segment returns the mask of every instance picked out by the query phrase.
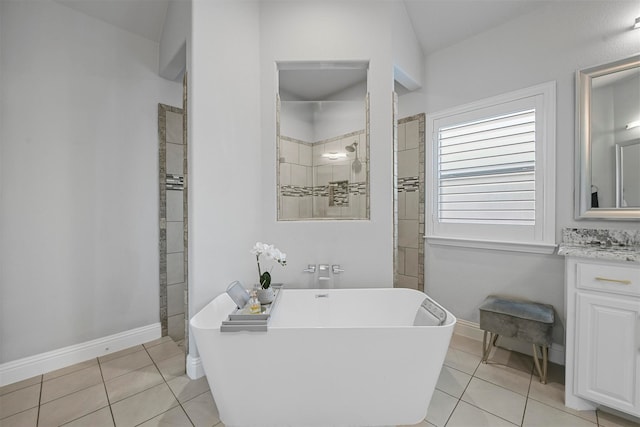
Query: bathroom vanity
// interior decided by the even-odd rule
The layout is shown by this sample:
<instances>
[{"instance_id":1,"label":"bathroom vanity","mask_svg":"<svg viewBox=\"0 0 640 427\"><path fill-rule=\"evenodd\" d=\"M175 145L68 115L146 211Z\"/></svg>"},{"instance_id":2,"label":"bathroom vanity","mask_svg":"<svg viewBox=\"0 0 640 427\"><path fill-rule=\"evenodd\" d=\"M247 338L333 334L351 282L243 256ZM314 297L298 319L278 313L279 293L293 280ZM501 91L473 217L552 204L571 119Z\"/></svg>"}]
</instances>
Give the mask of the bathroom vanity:
<instances>
[{"instance_id":1,"label":"bathroom vanity","mask_svg":"<svg viewBox=\"0 0 640 427\"><path fill-rule=\"evenodd\" d=\"M564 229L559 254L565 256L566 352L565 405L576 410L589 410L601 405L635 416L640 416L640 231L577 229Z\"/></svg>"}]
</instances>

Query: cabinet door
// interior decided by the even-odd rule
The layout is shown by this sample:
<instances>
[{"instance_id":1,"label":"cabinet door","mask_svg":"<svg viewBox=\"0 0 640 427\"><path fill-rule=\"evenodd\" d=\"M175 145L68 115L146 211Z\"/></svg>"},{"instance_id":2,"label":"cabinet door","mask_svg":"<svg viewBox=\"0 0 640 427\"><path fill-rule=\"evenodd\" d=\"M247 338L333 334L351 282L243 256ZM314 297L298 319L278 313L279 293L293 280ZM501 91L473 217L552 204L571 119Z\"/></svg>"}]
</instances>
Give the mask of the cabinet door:
<instances>
[{"instance_id":1,"label":"cabinet door","mask_svg":"<svg viewBox=\"0 0 640 427\"><path fill-rule=\"evenodd\" d=\"M577 296L577 311L576 340L577 360L575 381L577 394L585 398L628 413L639 414L640 410L638 367L638 317L640 313L640 301L634 298L605 296L601 294L591 294L579 292Z\"/></svg>"}]
</instances>

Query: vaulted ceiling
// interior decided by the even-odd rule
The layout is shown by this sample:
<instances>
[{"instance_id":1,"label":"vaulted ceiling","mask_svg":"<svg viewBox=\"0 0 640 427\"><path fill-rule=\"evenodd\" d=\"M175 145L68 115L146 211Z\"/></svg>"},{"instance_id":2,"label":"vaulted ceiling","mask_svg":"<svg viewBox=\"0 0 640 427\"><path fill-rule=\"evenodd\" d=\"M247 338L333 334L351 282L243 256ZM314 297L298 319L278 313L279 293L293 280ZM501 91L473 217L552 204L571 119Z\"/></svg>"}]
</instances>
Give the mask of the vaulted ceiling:
<instances>
[{"instance_id":1,"label":"vaulted ceiling","mask_svg":"<svg viewBox=\"0 0 640 427\"><path fill-rule=\"evenodd\" d=\"M454 44L535 9L543 6L549 1L535 0L403 0L416 35L425 53L428 54L437 50ZM98 19L156 42L159 42L168 6L170 0L55 0L60 3Z\"/></svg>"}]
</instances>

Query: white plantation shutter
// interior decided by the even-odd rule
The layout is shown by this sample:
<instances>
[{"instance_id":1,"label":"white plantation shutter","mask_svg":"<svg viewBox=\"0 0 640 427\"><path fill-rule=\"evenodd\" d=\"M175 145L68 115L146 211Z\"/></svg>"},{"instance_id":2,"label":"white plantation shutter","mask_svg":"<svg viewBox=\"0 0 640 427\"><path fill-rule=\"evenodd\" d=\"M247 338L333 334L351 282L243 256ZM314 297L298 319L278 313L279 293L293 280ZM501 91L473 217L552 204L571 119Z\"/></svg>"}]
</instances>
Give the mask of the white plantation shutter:
<instances>
[{"instance_id":1,"label":"white plantation shutter","mask_svg":"<svg viewBox=\"0 0 640 427\"><path fill-rule=\"evenodd\" d=\"M544 253L551 253L555 248L555 81L427 115L427 132L431 139L431 147L426 151L428 170L426 192L428 220L426 224L427 241L436 244Z\"/></svg>"},{"instance_id":2,"label":"white plantation shutter","mask_svg":"<svg viewBox=\"0 0 640 427\"><path fill-rule=\"evenodd\" d=\"M438 217L440 222L455 222L466 223L531 225L535 223L535 108L472 122L441 128L438 133Z\"/></svg>"}]
</instances>

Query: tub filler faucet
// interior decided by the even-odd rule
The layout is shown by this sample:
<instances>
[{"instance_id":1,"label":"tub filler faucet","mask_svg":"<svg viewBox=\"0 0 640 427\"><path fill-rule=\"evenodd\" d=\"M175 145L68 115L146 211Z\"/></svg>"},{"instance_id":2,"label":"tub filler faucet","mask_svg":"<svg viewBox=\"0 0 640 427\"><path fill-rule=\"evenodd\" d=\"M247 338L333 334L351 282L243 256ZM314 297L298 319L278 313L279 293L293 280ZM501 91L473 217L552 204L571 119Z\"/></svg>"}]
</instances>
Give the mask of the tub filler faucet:
<instances>
[{"instance_id":1,"label":"tub filler faucet","mask_svg":"<svg viewBox=\"0 0 640 427\"><path fill-rule=\"evenodd\" d=\"M321 281L326 281L331 280L330 273L329 275L330 270L330 266L327 264L321 264L317 267L319 267L318 280Z\"/></svg>"}]
</instances>

